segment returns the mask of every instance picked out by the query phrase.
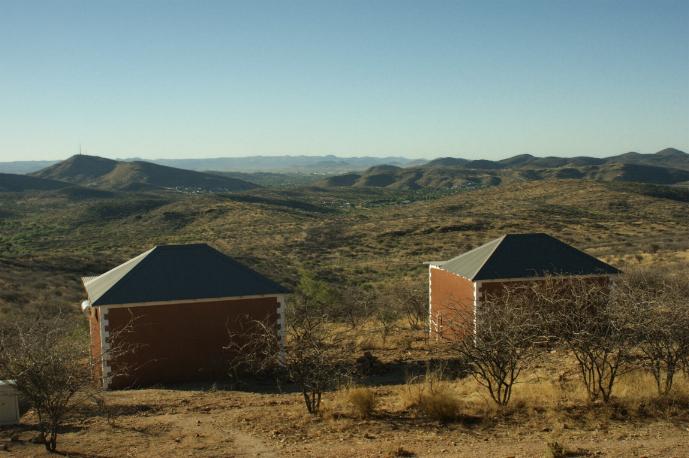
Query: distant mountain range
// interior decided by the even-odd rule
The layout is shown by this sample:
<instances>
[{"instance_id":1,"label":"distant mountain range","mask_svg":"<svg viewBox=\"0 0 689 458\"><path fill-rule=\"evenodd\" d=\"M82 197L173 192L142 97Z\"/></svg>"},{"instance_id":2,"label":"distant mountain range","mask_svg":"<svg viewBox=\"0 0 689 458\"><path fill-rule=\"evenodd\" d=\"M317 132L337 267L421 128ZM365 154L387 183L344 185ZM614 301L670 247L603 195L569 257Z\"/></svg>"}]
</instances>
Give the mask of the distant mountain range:
<instances>
[{"instance_id":1,"label":"distant mountain range","mask_svg":"<svg viewBox=\"0 0 689 458\"><path fill-rule=\"evenodd\" d=\"M364 170L375 165L388 164L402 166L419 165L427 161L392 156L388 157L340 157L332 155L320 156L255 156L231 158L185 159L163 159L148 161L154 163L191 170L204 171L209 170L223 172L229 171L242 172L325 173L340 173L355 170Z\"/></svg>"},{"instance_id":2,"label":"distant mountain range","mask_svg":"<svg viewBox=\"0 0 689 458\"><path fill-rule=\"evenodd\" d=\"M85 155L75 155L68 159L24 177L28 179L41 179L67 183L106 190L122 190L173 189L188 191L202 190L207 191L240 191L256 188L258 185L240 179L169 167L142 161L125 162Z\"/></svg>"},{"instance_id":3,"label":"distant mountain range","mask_svg":"<svg viewBox=\"0 0 689 458\"><path fill-rule=\"evenodd\" d=\"M424 164L426 160L417 160L401 157L357 157L345 158L332 155L318 156L287 156L260 156L192 159L162 159L146 160L135 158L121 160L125 162L146 162L189 170L202 171L235 172L252 173L256 172L279 173L314 173L333 174L366 169L375 165L388 164L402 166L410 166ZM14 162L0 162L0 172L20 174L32 173L58 163L60 161L16 161Z\"/></svg>"},{"instance_id":4,"label":"distant mountain range","mask_svg":"<svg viewBox=\"0 0 689 458\"><path fill-rule=\"evenodd\" d=\"M39 161L22 161L0 162L0 173L17 174L26 174L34 172L55 164L60 161L46 161L43 160Z\"/></svg>"},{"instance_id":5,"label":"distant mountain range","mask_svg":"<svg viewBox=\"0 0 689 458\"><path fill-rule=\"evenodd\" d=\"M628 153L606 158L580 157L565 158L555 157L537 157L525 154L497 161L454 158L440 158L424 163L401 158L390 158L407 165L378 164L361 171L351 171L347 168L383 159L377 158L336 158L330 155L329 167L342 167L349 172L325 177L314 184L324 187L381 187L406 190L425 189L469 188L499 184L506 179L531 180L556 179L589 179L607 181L629 181L658 184L689 184L689 155L676 149L668 148L653 154ZM77 155L27 175L0 173L0 191L49 190L72 186L109 191L133 191L155 189L174 189L182 191L241 191L261 187L256 182L268 185L296 186L313 184L313 175L283 175L285 179L273 172L201 172L142 161L119 161L94 156ZM324 166L323 161L309 162L314 157L298 156L277 158L262 157L175 161L188 166L211 167L207 161L243 161L247 167L252 159L255 167L266 166L272 160L274 167L306 167L310 164Z\"/></svg>"},{"instance_id":6,"label":"distant mountain range","mask_svg":"<svg viewBox=\"0 0 689 458\"><path fill-rule=\"evenodd\" d=\"M566 179L590 179L606 181L629 181L658 184L675 184L689 182L689 154L672 148L668 148L653 154L628 153L607 158L577 157L570 158L550 157L541 158L525 154L498 161L482 160L470 160L459 158L439 158L420 166L402 168L394 166L376 166L359 173L349 173L325 178L316 184L326 187L383 187L395 189L452 188L473 187L499 184L503 179L510 178L525 180L539 180L551 178Z\"/></svg>"},{"instance_id":7,"label":"distant mountain range","mask_svg":"<svg viewBox=\"0 0 689 458\"><path fill-rule=\"evenodd\" d=\"M498 161L484 160L471 160L450 157L440 158L428 162L424 165L428 167L443 166L460 166L467 169L488 170L496 170L510 168L557 168L566 167L597 166L616 163L650 165L689 170L689 154L673 148L667 148L652 154L644 154L633 152L602 158L584 156L570 157L538 157L528 154L522 154Z\"/></svg>"}]
</instances>

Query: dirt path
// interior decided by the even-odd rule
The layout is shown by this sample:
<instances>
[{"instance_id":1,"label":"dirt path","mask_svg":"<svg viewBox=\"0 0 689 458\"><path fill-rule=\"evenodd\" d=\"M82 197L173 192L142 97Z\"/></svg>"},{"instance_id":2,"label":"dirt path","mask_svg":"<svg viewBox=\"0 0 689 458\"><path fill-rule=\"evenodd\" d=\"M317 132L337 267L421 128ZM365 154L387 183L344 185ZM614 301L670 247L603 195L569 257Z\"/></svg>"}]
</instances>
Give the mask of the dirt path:
<instances>
[{"instance_id":1,"label":"dirt path","mask_svg":"<svg viewBox=\"0 0 689 458\"><path fill-rule=\"evenodd\" d=\"M164 447L171 453L178 451L180 447L186 450L193 450L194 456L264 457L262 458L270 458L279 456L275 449L262 440L249 433L234 427L225 415L215 414L200 415L196 413L185 413L156 418L159 423L162 419L165 423L167 431L161 441L171 445L171 447Z\"/></svg>"},{"instance_id":2,"label":"dirt path","mask_svg":"<svg viewBox=\"0 0 689 458\"><path fill-rule=\"evenodd\" d=\"M275 458L280 455L271 447L261 440L244 432L238 431L233 432L233 438L236 449L236 456L241 457L252 457Z\"/></svg>"}]
</instances>

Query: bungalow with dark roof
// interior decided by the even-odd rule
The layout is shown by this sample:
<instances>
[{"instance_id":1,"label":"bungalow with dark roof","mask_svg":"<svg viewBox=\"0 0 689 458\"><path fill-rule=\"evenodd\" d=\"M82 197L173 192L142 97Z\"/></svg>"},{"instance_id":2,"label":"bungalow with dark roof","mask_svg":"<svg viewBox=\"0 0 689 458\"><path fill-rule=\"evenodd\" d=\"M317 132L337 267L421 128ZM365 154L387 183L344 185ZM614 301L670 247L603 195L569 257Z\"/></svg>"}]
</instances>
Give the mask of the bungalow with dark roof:
<instances>
[{"instance_id":1,"label":"bungalow with dark roof","mask_svg":"<svg viewBox=\"0 0 689 458\"><path fill-rule=\"evenodd\" d=\"M196 380L212 380L221 378L227 373L229 354L223 348L230 344L230 333L239 331L249 322L259 320L273 326L284 340L285 297L290 292L285 288L206 244L157 246L99 276L82 278L88 298L81 305L89 320L92 357L97 362L96 375L106 389ZM128 352L112 352L114 335L119 348L131 348Z\"/></svg>"},{"instance_id":2,"label":"bungalow with dark roof","mask_svg":"<svg viewBox=\"0 0 689 458\"><path fill-rule=\"evenodd\" d=\"M428 320L429 333L436 338L443 336L444 321L450 320L460 313L464 316L474 316L487 294L498 293L507 283L543 280L547 277L570 278L589 278L593 281L609 281L610 277L621 273L618 269L555 238L543 233L529 233L527 234L508 234L449 260L429 262L429 291Z\"/></svg>"}]
</instances>

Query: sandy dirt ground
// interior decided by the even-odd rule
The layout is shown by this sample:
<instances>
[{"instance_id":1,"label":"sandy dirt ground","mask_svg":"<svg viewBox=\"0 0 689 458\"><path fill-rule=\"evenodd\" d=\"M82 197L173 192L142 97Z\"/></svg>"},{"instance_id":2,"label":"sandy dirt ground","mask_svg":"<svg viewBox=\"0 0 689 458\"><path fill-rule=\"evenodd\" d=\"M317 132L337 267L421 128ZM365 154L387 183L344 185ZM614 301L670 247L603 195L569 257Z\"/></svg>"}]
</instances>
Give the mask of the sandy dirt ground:
<instances>
[{"instance_id":1,"label":"sandy dirt ground","mask_svg":"<svg viewBox=\"0 0 689 458\"><path fill-rule=\"evenodd\" d=\"M689 421L687 417L663 419L614 419L615 415L608 416L577 414L554 416L546 412L530 411L488 421L473 422L469 419L446 424L416 418L412 413L394 409L395 387L379 388L381 398L390 398L371 419L358 419L348 413L331 394L325 398L323 413L320 417L307 416L298 393L259 394L236 391L151 389L114 392L107 395L111 418L104 414L94 414L68 422L58 444L60 453L70 456L109 457L145 456L150 457L190 456L198 457L367 457L416 456L423 457L447 456L468 457L546 457L547 443L556 441L564 446L568 456L643 457L689 457ZM36 436L35 419L30 412L24 415L21 426L0 427L0 456L48 456L42 445L31 443Z\"/></svg>"}]
</instances>

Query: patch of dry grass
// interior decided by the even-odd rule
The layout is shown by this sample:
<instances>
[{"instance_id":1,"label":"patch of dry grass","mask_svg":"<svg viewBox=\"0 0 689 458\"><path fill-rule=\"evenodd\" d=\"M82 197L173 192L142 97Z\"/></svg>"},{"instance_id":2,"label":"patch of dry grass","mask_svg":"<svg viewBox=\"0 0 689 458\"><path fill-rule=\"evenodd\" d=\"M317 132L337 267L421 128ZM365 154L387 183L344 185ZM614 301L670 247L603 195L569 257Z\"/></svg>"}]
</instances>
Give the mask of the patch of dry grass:
<instances>
[{"instance_id":1,"label":"patch of dry grass","mask_svg":"<svg viewBox=\"0 0 689 458\"><path fill-rule=\"evenodd\" d=\"M348 387L343 390L343 395L355 416L361 418L369 418L374 412L378 403L377 393L374 389L366 387L356 386Z\"/></svg>"},{"instance_id":2,"label":"patch of dry grass","mask_svg":"<svg viewBox=\"0 0 689 458\"><path fill-rule=\"evenodd\" d=\"M431 372L424 376L410 379L400 392L402 402L405 409L411 409L420 415L430 419L445 422L456 419L460 414L462 405L457 394L453 383L442 378L442 372Z\"/></svg>"}]
</instances>

